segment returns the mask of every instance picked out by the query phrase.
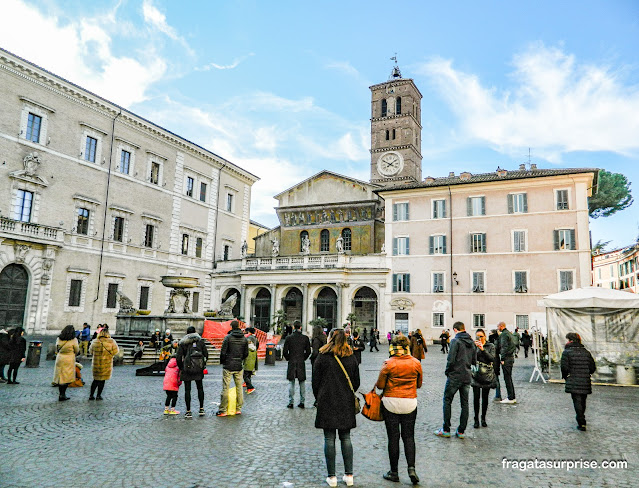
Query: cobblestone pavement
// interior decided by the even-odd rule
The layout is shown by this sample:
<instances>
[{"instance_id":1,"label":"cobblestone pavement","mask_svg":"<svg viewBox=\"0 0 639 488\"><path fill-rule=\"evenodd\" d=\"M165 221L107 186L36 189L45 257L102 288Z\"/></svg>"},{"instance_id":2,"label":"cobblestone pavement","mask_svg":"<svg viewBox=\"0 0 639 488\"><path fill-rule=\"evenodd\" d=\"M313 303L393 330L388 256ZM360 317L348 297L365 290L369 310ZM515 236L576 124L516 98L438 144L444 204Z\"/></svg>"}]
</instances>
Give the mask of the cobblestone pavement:
<instances>
[{"instance_id":1,"label":"cobblestone pavement","mask_svg":"<svg viewBox=\"0 0 639 488\"><path fill-rule=\"evenodd\" d=\"M116 367L112 380L107 382L103 402L88 402L88 387L69 390L70 402L57 403L57 389L50 387L54 363L43 360L39 369L19 369L19 385L0 385L0 488L28 487L283 487L287 481L297 488L326 486L322 431L314 428L314 408L289 410L285 374L286 362L278 362L275 367L262 365L254 381L257 391L246 398L242 417L215 418L221 387L221 367L213 366L205 379L206 417L186 420L181 416L166 418L162 415L164 396L160 377L135 377L135 366ZM563 385L528 383L532 368L531 359L519 359L515 366L518 405L489 405L488 428L473 429L471 420L466 439L440 439L432 433L441 426L444 358L434 347L422 363L426 378L419 394L416 430L417 470L423 486L534 487L579 486L602 487L636 487L639 441L637 437L639 388L595 387L588 404L589 432L576 431L570 396L563 392ZM385 426L358 416L358 427L352 433L355 455L355 487L398 486L380 478L388 469ZM616 470L590 469L533 469L525 471L502 468L502 459L627 459L629 468ZM386 354L366 352L361 366L362 392L372 387ZM403 453L400 459L400 485L409 485ZM313 399L309 380L307 384L307 406L312 406ZM183 391L179 393L178 409L184 412ZM89 384L92 376L87 366L84 377ZM459 416L459 405L454 404L453 419ZM343 468L338 447L338 472Z\"/></svg>"}]
</instances>

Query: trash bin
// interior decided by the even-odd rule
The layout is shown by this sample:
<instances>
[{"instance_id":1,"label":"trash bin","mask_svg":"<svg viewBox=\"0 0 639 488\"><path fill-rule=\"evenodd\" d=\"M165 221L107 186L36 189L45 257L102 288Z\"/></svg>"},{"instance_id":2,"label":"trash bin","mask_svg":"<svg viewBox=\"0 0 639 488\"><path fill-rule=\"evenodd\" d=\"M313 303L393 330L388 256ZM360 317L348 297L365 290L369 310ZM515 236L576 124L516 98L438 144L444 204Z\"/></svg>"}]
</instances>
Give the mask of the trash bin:
<instances>
[{"instance_id":1,"label":"trash bin","mask_svg":"<svg viewBox=\"0 0 639 488\"><path fill-rule=\"evenodd\" d=\"M282 349L282 345L278 344L275 349L275 357L276 361L282 361L282 356L283 352Z\"/></svg>"},{"instance_id":2,"label":"trash bin","mask_svg":"<svg viewBox=\"0 0 639 488\"><path fill-rule=\"evenodd\" d=\"M275 365L275 348L274 344L270 343L267 343L266 348L265 365Z\"/></svg>"},{"instance_id":3,"label":"trash bin","mask_svg":"<svg viewBox=\"0 0 639 488\"><path fill-rule=\"evenodd\" d=\"M25 366L29 368L34 368L39 367L40 360L42 347L42 341L30 341Z\"/></svg>"}]
</instances>

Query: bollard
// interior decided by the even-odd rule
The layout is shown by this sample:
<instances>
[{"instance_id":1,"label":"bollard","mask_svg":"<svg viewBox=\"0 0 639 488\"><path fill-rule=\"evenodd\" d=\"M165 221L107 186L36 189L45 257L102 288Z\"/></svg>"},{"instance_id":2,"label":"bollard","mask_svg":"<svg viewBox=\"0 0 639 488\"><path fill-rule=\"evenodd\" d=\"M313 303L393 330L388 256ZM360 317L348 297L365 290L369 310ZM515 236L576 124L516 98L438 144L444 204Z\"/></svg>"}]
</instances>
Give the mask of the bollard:
<instances>
[{"instance_id":1,"label":"bollard","mask_svg":"<svg viewBox=\"0 0 639 488\"><path fill-rule=\"evenodd\" d=\"M25 366L29 368L34 368L39 367L40 360L42 347L42 341L30 341Z\"/></svg>"}]
</instances>

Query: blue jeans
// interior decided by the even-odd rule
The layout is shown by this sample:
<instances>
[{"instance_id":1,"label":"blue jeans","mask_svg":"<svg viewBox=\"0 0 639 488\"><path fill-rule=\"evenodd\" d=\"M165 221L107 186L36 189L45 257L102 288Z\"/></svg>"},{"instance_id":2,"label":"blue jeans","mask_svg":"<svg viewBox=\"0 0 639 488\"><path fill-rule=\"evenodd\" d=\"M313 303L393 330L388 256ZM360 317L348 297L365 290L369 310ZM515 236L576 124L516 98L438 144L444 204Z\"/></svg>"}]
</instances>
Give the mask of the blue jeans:
<instances>
[{"instance_id":1,"label":"blue jeans","mask_svg":"<svg viewBox=\"0 0 639 488\"><path fill-rule=\"evenodd\" d=\"M460 423L457 431L460 433L464 433L467 425L469 413L469 394L470 384L463 384L457 380L448 378L445 387L443 402L443 409L444 419L443 430L446 432L450 432L451 420L451 407L455 394L459 391L461 407Z\"/></svg>"},{"instance_id":2,"label":"blue jeans","mask_svg":"<svg viewBox=\"0 0 639 488\"><path fill-rule=\"evenodd\" d=\"M325 439L324 450L327 467L328 476L331 477L336 475L335 461L336 455L335 443L336 441L336 429L324 429L324 441ZM350 429L348 430L338 430L345 471L346 475L353 475L353 449L350 436Z\"/></svg>"},{"instance_id":3,"label":"blue jeans","mask_svg":"<svg viewBox=\"0 0 639 488\"><path fill-rule=\"evenodd\" d=\"M498 375L496 375L496 382L497 386L496 387L496 391L495 398L501 398L500 378L500 376Z\"/></svg>"},{"instance_id":4,"label":"blue jeans","mask_svg":"<svg viewBox=\"0 0 639 488\"><path fill-rule=\"evenodd\" d=\"M289 380L289 404L294 404L295 386L295 380ZM299 381L300 393L300 404L305 404L305 381Z\"/></svg>"}]
</instances>

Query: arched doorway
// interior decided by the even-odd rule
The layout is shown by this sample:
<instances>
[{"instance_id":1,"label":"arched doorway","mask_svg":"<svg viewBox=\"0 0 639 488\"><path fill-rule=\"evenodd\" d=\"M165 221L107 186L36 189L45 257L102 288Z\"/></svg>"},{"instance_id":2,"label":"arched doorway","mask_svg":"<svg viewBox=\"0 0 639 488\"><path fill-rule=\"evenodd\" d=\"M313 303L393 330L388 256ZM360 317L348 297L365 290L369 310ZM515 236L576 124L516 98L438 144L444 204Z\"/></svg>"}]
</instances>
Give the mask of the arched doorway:
<instances>
[{"instance_id":1,"label":"arched doorway","mask_svg":"<svg viewBox=\"0 0 639 488\"><path fill-rule=\"evenodd\" d=\"M364 286L357 291L353 299L351 310L354 315L355 313L354 327L360 329L360 332L363 336L365 330L367 336L370 337L370 332L377 327L377 303L378 301L376 292L369 287Z\"/></svg>"},{"instance_id":2,"label":"arched doorway","mask_svg":"<svg viewBox=\"0 0 639 488\"><path fill-rule=\"evenodd\" d=\"M29 279L27 271L22 265L14 264L10 264L3 269L0 273L0 324L6 328L19 326L23 327L29 283Z\"/></svg>"},{"instance_id":3,"label":"arched doorway","mask_svg":"<svg viewBox=\"0 0 639 488\"><path fill-rule=\"evenodd\" d=\"M242 297L238 290L234 288L230 288L230 289L226 291L222 299L222 303L232 296L233 294L237 294L237 300L232 310L232 314L234 318L238 318L240 314L240 306Z\"/></svg>"},{"instance_id":4,"label":"arched doorway","mask_svg":"<svg viewBox=\"0 0 639 488\"><path fill-rule=\"evenodd\" d=\"M261 287L256 296L252 301L253 317L252 325L263 331L267 332L270 328L271 306L271 294L269 290Z\"/></svg>"},{"instance_id":5,"label":"arched doorway","mask_svg":"<svg viewBox=\"0 0 639 488\"><path fill-rule=\"evenodd\" d=\"M322 317L328 322L327 328L329 331L337 325L337 296L334 290L329 287L324 287L319 293L317 299L315 299L315 318Z\"/></svg>"},{"instance_id":6,"label":"arched doorway","mask_svg":"<svg viewBox=\"0 0 639 488\"><path fill-rule=\"evenodd\" d=\"M285 312L287 321L292 325L295 320L302 321L302 307L303 299L302 292L297 288L293 287L288 291L286 295L282 300L282 310Z\"/></svg>"}]
</instances>

